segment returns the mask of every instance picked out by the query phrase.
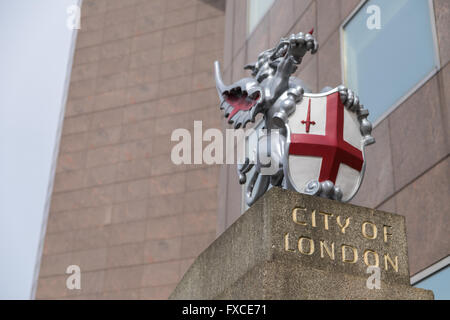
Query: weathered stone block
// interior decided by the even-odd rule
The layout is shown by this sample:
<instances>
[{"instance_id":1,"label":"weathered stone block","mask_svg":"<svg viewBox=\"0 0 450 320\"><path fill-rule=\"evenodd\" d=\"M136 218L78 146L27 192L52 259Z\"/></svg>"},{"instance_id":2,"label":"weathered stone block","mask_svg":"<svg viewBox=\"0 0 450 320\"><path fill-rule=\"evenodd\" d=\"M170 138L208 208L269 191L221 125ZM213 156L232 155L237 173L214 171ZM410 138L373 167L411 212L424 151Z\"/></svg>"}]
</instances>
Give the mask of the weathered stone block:
<instances>
[{"instance_id":1,"label":"weathered stone block","mask_svg":"<svg viewBox=\"0 0 450 320\"><path fill-rule=\"evenodd\" d=\"M170 299L432 299L433 295L431 291L414 288L409 285L409 276L405 222L403 216L302 194L278 188L272 188L249 209L199 256L186 273L172 294ZM380 288L369 289L367 282L372 273L367 273L369 266L378 266L380 273Z\"/></svg>"}]
</instances>

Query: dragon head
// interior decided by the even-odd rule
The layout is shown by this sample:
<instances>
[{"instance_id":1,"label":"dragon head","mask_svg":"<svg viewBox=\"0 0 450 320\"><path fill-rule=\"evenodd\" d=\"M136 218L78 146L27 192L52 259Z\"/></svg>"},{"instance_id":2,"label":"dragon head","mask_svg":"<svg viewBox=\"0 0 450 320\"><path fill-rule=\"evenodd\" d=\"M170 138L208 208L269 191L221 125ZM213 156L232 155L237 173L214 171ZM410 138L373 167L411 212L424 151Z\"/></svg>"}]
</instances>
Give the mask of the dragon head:
<instances>
[{"instance_id":1,"label":"dragon head","mask_svg":"<svg viewBox=\"0 0 450 320\"><path fill-rule=\"evenodd\" d=\"M309 49L313 55L318 49L318 44L312 35L315 29L311 29L308 33L305 34L301 32L297 34L293 34L286 38L282 38L277 46L260 53L256 62L252 64L248 64L243 68L252 71L252 76L256 78L257 81L261 83L265 79L272 76L276 73L278 66L283 59L290 58L293 60L293 67L289 70L289 74L294 73L301 62L303 57Z\"/></svg>"}]
</instances>

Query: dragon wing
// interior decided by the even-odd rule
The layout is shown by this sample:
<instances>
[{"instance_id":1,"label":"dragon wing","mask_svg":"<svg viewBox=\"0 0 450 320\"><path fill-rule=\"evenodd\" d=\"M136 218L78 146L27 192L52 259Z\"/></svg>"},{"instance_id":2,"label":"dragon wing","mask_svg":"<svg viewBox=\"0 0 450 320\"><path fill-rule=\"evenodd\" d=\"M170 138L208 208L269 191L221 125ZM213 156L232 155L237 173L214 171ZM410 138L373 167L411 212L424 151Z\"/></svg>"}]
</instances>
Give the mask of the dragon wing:
<instances>
[{"instance_id":1,"label":"dragon wing","mask_svg":"<svg viewBox=\"0 0 450 320\"><path fill-rule=\"evenodd\" d=\"M256 80L251 78L244 78L229 86L227 86L223 83L221 75L219 62L215 61L215 76L216 86L220 99L220 109L224 111L224 117L228 117L228 124L234 124L235 129L246 126L248 122L255 122L255 118L257 114L263 111L264 101L263 94L263 90Z\"/></svg>"}]
</instances>

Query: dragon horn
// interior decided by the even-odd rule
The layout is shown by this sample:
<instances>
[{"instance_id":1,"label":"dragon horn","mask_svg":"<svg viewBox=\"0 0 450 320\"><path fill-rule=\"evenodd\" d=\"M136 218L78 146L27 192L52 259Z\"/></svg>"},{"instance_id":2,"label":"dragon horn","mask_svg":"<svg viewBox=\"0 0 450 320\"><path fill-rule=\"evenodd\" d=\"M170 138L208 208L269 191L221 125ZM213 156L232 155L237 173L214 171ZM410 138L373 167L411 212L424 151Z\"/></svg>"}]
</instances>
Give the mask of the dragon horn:
<instances>
[{"instance_id":1,"label":"dragon horn","mask_svg":"<svg viewBox=\"0 0 450 320\"><path fill-rule=\"evenodd\" d=\"M215 69L215 77L216 87L220 97L221 96L225 90L226 86L223 82L220 70L220 65L218 61L215 61L214 65Z\"/></svg>"}]
</instances>

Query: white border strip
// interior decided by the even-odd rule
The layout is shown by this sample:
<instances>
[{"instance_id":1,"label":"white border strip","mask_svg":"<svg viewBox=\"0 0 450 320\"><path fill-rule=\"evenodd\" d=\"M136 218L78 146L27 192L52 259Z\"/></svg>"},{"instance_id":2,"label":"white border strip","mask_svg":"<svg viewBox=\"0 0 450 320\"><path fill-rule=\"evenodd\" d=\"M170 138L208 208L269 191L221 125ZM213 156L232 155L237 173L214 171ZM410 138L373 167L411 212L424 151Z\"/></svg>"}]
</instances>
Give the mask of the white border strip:
<instances>
[{"instance_id":1,"label":"white border strip","mask_svg":"<svg viewBox=\"0 0 450 320\"><path fill-rule=\"evenodd\" d=\"M74 57L78 32L76 28L72 34L72 42L69 51L69 60L67 66L66 76L63 95L61 103L61 110L57 129L56 138L53 154L52 164L49 177L46 201L45 204L40 236L39 244L36 257L35 268L30 296L33 301L36 297L41 264L46 232L53 189L55 173L58 159L60 144L67 101L69 88L71 79L71 75ZM83 0L77 0L77 5L81 8Z\"/></svg>"},{"instance_id":2,"label":"white border strip","mask_svg":"<svg viewBox=\"0 0 450 320\"><path fill-rule=\"evenodd\" d=\"M441 260L429 267L421 271L410 278L410 282L412 286L416 284L435 273L441 270L450 265L450 255L445 258Z\"/></svg>"}]
</instances>

